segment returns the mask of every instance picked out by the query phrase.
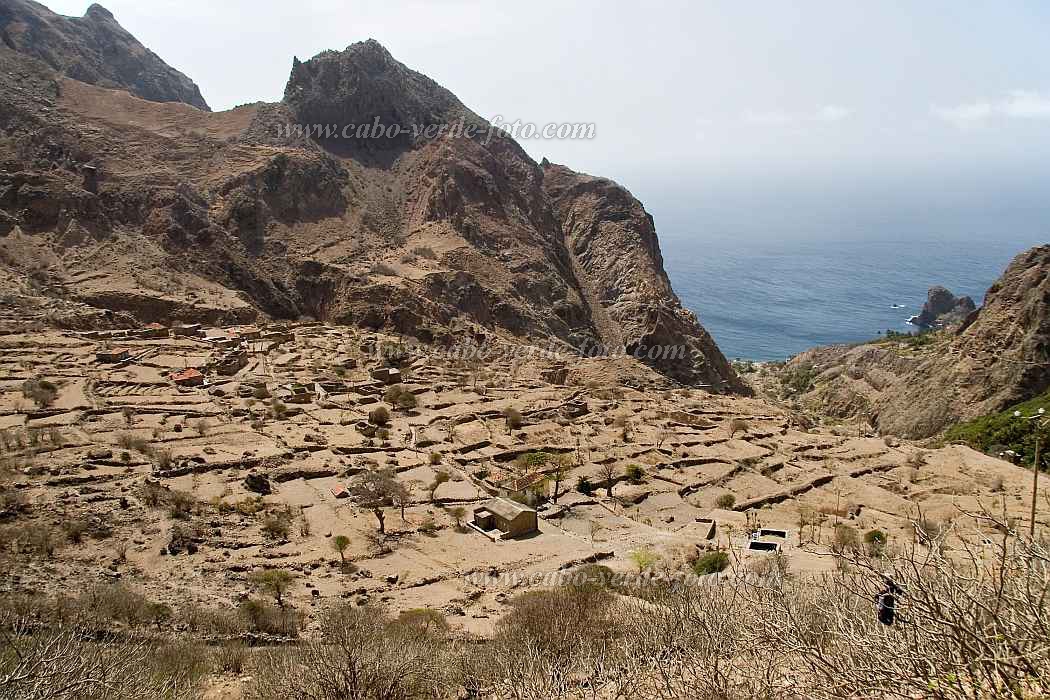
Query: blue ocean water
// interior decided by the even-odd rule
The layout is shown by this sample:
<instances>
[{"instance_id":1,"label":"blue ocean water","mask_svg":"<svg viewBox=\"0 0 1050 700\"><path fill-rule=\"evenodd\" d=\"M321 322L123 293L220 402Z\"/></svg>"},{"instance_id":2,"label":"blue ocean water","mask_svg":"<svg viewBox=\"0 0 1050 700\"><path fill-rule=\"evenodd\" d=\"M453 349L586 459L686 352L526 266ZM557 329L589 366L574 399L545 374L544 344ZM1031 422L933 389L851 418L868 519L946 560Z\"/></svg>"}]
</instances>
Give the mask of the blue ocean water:
<instances>
[{"instance_id":1,"label":"blue ocean water","mask_svg":"<svg viewBox=\"0 0 1050 700\"><path fill-rule=\"evenodd\" d=\"M886 330L914 331L905 321L920 310L929 287L940 284L958 294L971 295L979 306L985 293L1015 255L1046 240L1047 236L959 237L899 237L875 233L870 236L835 240L742 239L738 236L660 236L667 272L684 305L695 312L727 357L760 360L784 359L814 346L867 340Z\"/></svg>"}]
</instances>

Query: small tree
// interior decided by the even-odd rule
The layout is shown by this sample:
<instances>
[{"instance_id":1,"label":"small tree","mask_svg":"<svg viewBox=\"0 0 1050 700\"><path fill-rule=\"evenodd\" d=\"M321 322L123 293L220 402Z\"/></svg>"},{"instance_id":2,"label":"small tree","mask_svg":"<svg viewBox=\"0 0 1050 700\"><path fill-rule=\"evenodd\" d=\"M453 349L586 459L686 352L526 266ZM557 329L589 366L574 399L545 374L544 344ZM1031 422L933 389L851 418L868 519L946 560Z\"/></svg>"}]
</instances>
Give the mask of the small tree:
<instances>
[{"instance_id":1,"label":"small tree","mask_svg":"<svg viewBox=\"0 0 1050 700\"><path fill-rule=\"evenodd\" d=\"M463 506L456 506L449 509L448 512L453 519L457 530L462 528L462 522L466 515L467 511Z\"/></svg>"},{"instance_id":2,"label":"small tree","mask_svg":"<svg viewBox=\"0 0 1050 700\"><path fill-rule=\"evenodd\" d=\"M340 555L341 564L345 565L345 551L350 544L350 538L344 535L335 535L331 541L331 547Z\"/></svg>"},{"instance_id":3,"label":"small tree","mask_svg":"<svg viewBox=\"0 0 1050 700\"><path fill-rule=\"evenodd\" d=\"M614 462L610 461L599 465L599 475L604 483L607 493L607 497L612 498L613 494L613 489L619 477L619 471Z\"/></svg>"},{"instance_id":4,"label":"small tree","mask_svg":"<svg viewBox=\"0 0 1050 700\"><path fill-rule=\"evenodd\" d=\"M47 380L40 378L33 378L25 381L22 385L22 393L24 398L30 399L35 403L38 408L46 408L51 406L57 398L59 393L57 385Z\"/></svg>"},{"instance_id":5,"label":"small tree","mask_svg":"<svg viewBox=\"0 0 1050 700\"><path fill-rule=\"evenodd\" d=\"M378 533L385 534L385 516L383 509L387 504L392 503L398 490L398 483L392 470L388 469L363 472L352 484L350 490L352 496L361 506L372 511L378 522Z\"/></svg>"},{"instance_id":6,"label":"small tree","mask_svg":"<svg viewBox=\"0 0 1050 700\"><path fill-rule=\"evenodd\" d=\"M428 487L429 496L429 500L432 501L435 499L436 490L443 484L448 482L451 478L449 472L442 470L438 470Z\"/></svg>"},{"instance_id":7,"label":"small tree","mask_svg":"<svg viewBox=\"0 0 1050 700\"><path fill-rule=\"evenodd\" d=\"M248 580L259 590L273 596L278 606L283 606L283 597L291 587L294 581L293 573L279 569L268 569L261 571L253 572Z\"/></svg>"},{"instance_id":8,"label":"small tree","mask_svg":"<svg viewBox=\"0 0 1050 700\"><path fill-rule=\"evenodd\" d=\"M411 504L412 493L413 489L410 483L397 482L392 495L392 500L393 504L399 507L402 521L406 521L405 511L407 506Z\"/></svg>"},{"instance_id":9,"label":"small tree","mask_svg":"<svg viewBox=\"0 0 1050 700\"><path fill-rule=\"evenodd\" d=\"M560 455L555 463L555 467L549 474L548 478L553 484L553 489L552 500L556 503L561 494L561 485L568 476L571 470L571 459L564 455Z\"/></svg>"},{"instance_id":10,"label":"small tree","mask_svg":"<svg viewBox=\"0 0 1050 700\"><path fill-rule=\"evenodd\" d=\"M404 387L398 383L387 388L384 393L384 400L392 406L396 406L399 398L404 391Z\"/></svg>"},{"instance_id":11,"label":"small tree","mask_svg":"<svg viewBox=\"0 0 1050 700\"><path fill-rule=\"evenodd\" d=\"M407 391L403 391L397 399L397 407L405 411L415 409L418 404L418 400L414 393Z\"/></svg>"},{"instance_id":12,"label":"small tree","mask_svg":"<svg viewBox=\"0 0 1050 700\"><path fill-rule=\"evenodd\" d=\"M520 429L524 420L522 414L516 409L508 406L503 412L508 433L513 430Z\"/></svg>"}]
</instances>

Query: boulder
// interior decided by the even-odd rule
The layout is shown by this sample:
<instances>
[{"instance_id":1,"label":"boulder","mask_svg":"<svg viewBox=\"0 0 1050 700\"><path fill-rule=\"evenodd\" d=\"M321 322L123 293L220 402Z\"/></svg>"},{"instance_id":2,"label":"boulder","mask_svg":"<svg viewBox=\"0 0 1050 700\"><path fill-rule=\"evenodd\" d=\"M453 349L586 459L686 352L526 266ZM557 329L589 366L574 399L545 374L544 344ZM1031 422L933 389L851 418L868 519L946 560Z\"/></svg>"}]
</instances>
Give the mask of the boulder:
<instances>
[{"instance_id":1,"label":"boulder","mask_svg":"<svg viewBox=\"0 0 1050 700\"><path fill-rule=\"evenodd\" d=\"M261 495L268 495L272 493L272 487L269 479L264 475L252 472L245 477L244 482L245 489Z\"/></svg>"}]
</instances>

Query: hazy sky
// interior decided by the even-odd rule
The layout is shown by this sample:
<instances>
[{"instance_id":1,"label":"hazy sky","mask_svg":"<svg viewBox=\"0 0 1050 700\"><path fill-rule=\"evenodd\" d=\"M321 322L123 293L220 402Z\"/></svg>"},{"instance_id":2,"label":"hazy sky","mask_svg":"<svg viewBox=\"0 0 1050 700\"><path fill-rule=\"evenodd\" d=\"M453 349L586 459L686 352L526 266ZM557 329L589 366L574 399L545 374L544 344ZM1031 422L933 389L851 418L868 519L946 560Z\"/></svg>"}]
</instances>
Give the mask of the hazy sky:
<instances>
[{"instance_id":1,"label":"hazy sky","mask_svg":"<svg viewBox=\"0 0 1050 700\"><path fill-rule=\"evenodd\" d=\"M228 0L104 0L119 22L159 55L196 81L213 110L281 97L293 55L303 58L373 36L401 61L439 81L482 117L535 122L594 122L597 137L588 141L523 141L530 154L620 180L654 207L689 207L683 196L700 185L735 190L742 199L753 189L800 188L810 200L819 200L823 189L865 192L879 181L886 192L933 188L943 208L956 201L972 206L974 196L1019 197L1017 187L1043 199L1050 153L1050 67L1045 42L1050 29L1050 3L989 1L665 2L372 2ZM50 0L53 11L80 16L89 4L81 0Z\"/></svg>"}]
</instances>

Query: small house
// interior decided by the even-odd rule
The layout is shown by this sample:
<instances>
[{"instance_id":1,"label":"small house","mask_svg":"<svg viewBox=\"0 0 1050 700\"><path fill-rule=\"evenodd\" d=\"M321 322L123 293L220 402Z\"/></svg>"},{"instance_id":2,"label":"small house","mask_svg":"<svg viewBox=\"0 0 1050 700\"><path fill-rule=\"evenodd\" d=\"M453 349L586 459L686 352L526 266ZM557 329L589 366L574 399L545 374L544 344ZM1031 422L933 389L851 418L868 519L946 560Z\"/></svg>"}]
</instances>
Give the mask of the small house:
<instances>
[{"instance_id":1,"label":"small house","mask_svg":"<svg viewBox=\"0 0 1050 700\"><path fill-rule=\"evenodd\" d=\"M470 526L494 540L521 537L538 531L538 523L537 512L532 508L505 498L494 498L474 509L472 522Z\"/></svg>"},{"instance_id":2,"label":"small house","mask_svg":"<svg viewBox=\"0 0 1050 700\"><path fill-rule=\"evenodd\" d=\"M248 365L249 361L247 353L242 351L231 351L223 354L210 362L211 369L219 374L229 376L237 373L239 370Z\"/></svg>"},{"instance_id":3,"label":"small house","mask_svg":"<svg viewBox=\"0 0 1050 700\"><path fill-rule=\"evenodd\" d=\"M201 324L184 324L172 328L172 335L179 336L198 337L203 333Z\"/></svg>"},{"instance_id":4,"label":"small house","mask_svg":"<svg viewBox=\"0 0 1050 700\"><path fill-rule=\"evenodd\" d=\"M498 480L494 482L499 495L504 498L532 505L546 499L549 495L549 479L545 473L538 471L522 475L512 475L508 477L497 477Z\"/></svg>"},{"instance_id":5,"label":"small house","mask_svg":"<svg viewBox=\"0 0 1050 700\"><path fill-rule=\"evenodd\" d=\"M286 387L287 394L283 397L286 402L299 404L310 403L314 401L315 395L307 385L296 383Z\"/></svg>"},{"instance_id":6,"label":"small house","mask_svg":"<svg viewBox=\"0 0 1050 700\"><path fill-rule=\"evenodd\" d=\"M371 371L371 375L373 379L380 381L386 384L396 384L402 382L402 375L399 369L393 368L385 368L376 368Z\"/></svg>"},{"instance_id":7,"label":"small house","mask_svg":"<svg viewBox=\"0 0 1050 700\"><path fill-rule=\"evenodd\" d=\"M204 381L204 375L198 370L194 368L187 368L170 374L169 377L177 386L191 387L201 385Z\"/></svg>"},{"instance_id":8,"label":"small house","mask_svg":"<svg viewBox=\"0 0 1050 700\"><path fill-rule=\"evenodd\" d=\"M96 352L96 358L98 362L105 363L117 363L129 359L130 355L129 351L126 349L104 349Z\"/></svg>"},{"instance_id":9,"label":"small house","mask_svg":"<svg viewBox=\"0 0 1050 700\"><path fill-rule=\"evenodd\" d=\"M167 338L169 335L169 329L165 326L159 323L150 323L140 329L138 334L141 338L150 339L158 339Z\"/></svg>"},{"instance_id":10,"label":"small house","mask_svg":"<svg viewBox=\"0 0 1050 700\"><path fill-rule=\"evenodd\" d=\"M259 340L262 335L262 330L255 326L242 326L235 329L235 335L242 340L248 341Z\"/></svg>"}]
</instances>

